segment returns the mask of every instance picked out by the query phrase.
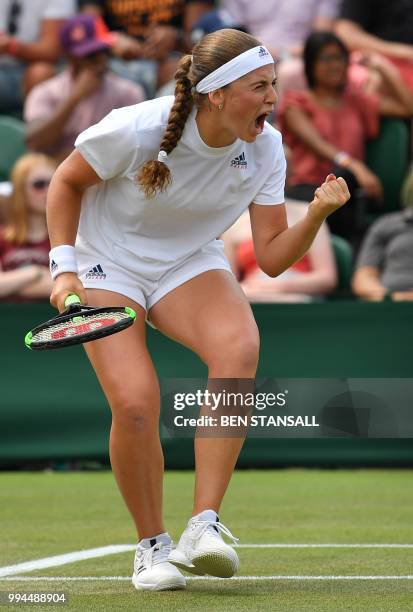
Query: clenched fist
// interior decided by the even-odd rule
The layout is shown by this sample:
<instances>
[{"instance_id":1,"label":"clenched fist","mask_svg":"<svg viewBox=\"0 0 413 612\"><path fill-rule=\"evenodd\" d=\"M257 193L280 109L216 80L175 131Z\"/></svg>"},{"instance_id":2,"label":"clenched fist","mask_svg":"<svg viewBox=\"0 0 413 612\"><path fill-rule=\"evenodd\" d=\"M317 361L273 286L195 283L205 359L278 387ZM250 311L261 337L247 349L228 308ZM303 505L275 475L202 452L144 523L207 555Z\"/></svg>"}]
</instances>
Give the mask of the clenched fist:
<instances>
[{"instance_id":1,"label":"clenched fist","mask_svg":"<svg viewBox=\"0 0 413 612\"><path fill-rule=\"evenodd\" d=\"M318 222L323 220L346 203L350 198L350 194L346 182L342 177L336 178L334 174L329 174L323 184L315 190L313 201L309 204L308 215L312 216Z\"/></svg>"}]
</instances>

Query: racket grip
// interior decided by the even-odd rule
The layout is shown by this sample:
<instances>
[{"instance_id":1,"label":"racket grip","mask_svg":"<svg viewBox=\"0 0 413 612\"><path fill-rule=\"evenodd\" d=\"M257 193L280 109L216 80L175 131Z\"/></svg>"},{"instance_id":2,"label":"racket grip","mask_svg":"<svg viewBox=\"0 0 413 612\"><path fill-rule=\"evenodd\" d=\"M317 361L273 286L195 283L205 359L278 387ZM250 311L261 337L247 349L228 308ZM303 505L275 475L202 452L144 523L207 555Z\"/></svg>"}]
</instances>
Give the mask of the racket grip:
<instances>
[{"instance_id":1,"label":"racket grip","mask_svg":"<svg viewBox=\"0 0 413 612\"><path fill-rule=\"evenodd\" d=\"M66 308L74 304L79 304L82 302L81 301L78 295L74 294L69 294L66 298L64 304Z\"/></svg>"}]
</instances>

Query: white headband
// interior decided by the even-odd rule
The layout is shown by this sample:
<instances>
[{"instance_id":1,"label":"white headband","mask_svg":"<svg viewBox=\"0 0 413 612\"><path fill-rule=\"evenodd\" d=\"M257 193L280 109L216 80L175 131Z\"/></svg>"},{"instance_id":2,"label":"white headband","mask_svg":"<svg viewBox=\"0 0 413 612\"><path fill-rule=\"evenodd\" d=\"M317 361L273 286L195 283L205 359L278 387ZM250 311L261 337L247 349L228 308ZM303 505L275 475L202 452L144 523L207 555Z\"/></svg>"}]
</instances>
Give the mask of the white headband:
<instances>
[{"instance_id":1,"label":"white headband","mask_svg":"<svg viewBox=\"0 0 413 612\"><path fill-rule=\"evenodd\" d=\"M198 93L205 94L216 90L236 80L250 72L262 66L274 63L274 60L266 47L262 46L257 46L237 56L208 75L197 84L195 89Z\"/></svg>"}]
</instances>

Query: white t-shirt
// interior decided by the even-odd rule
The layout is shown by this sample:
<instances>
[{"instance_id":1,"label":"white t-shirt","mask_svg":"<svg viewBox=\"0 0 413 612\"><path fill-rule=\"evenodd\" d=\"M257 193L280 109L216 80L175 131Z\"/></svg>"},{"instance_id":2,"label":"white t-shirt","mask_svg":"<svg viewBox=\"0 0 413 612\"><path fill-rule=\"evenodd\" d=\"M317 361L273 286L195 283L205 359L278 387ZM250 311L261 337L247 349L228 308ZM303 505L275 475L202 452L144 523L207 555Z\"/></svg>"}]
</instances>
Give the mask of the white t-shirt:
<instances>
[{"instance_id":1,"label":"white t-shirt","mask_svg":"<svg viewBox=\"0 0 413 612\"><path fill-rule=\"evenodd\" d=\"M82 155L104 181L86 190L84 194L76 248L80 251L93 252L109 258L123 267L149 278L159 278L166 271L216 239L247 209L251 202L266 205L283 204L286 163L280 133L268 124L252 144L237 139L231 146L211 149L200 137L195 118L198 109L193 109L187 121L180 141L167 160L173 179L166 191L148 200L135 180L139 168L148 160L156 160L173 101L171 95L113 111L101 121L80 134L75 144Z\"/></svg>"}]
</instances>

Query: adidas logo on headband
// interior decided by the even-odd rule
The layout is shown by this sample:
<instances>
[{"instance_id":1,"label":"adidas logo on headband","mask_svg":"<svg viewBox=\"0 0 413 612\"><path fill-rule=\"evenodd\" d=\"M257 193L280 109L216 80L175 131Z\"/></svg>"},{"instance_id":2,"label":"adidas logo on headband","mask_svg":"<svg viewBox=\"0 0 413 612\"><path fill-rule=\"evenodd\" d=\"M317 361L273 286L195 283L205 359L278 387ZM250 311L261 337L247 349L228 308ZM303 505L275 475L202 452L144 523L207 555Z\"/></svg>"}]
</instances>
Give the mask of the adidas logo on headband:
<instances>
[{"instance_id":1,"label":"adidas logo on headband","mask_svg":"<svg viewBox=\"0 0 413 612\"><path fill-rule=\"evenodd\" d=\"M262 57L269 56L269 52L263 47L261 46L259 49L259 54L258 52L259 57Z\"/></svg>"}]
</instances>

